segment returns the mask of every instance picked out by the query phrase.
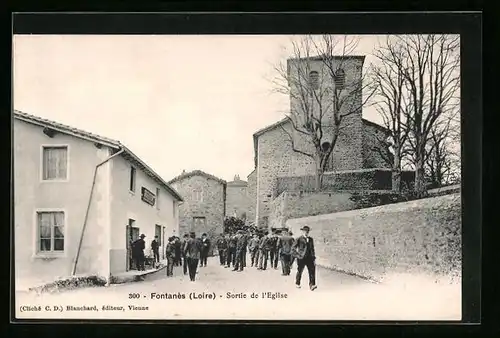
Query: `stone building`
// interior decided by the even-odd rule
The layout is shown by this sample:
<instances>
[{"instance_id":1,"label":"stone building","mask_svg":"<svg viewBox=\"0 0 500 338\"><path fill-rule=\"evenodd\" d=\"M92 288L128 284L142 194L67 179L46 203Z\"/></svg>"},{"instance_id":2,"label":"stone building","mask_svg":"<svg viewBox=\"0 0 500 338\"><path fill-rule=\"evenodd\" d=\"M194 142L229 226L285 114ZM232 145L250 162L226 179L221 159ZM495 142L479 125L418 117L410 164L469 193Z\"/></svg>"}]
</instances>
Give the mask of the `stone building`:
<instances>
[{"instance_id":1,"label":"stone building","mask_svg":"<svg viewBox=\"0 0 500 338\"><path fill-rule=\"evenodd\" d=\"M251 200L248 194L248 183L245 181L240 179L239 175L236 175L233 181L227 182L226 214L227 216L231 216L246 220L247 216L248 210L251 204Z\"/></svg>"},{"instance_id":2,"label":"stone building","mask_svg":"<svg viewBox=\"0 0 500 338\"><path fill-rule=\"evenodd\" d=\"M163 256L165 239L178 233L178 207L183 198L144 162L120 142L53 121L14 110L13 123L14 232L15 278L16 288L21 289L72 275L96 275L108 280L113 276L131 269L129 241L135 240L141 233L146 235L147 247L155 235L159 235L160 249Z\"/></svg>"},{"instance_id":3,"label":"stone building","mask_svg":"<svg viewBox=\"0 0 500 338\"><path fill-rule=\"evenodd\" d=\"M256 209L257 191L257 187L256 170L254 169L247 177L247 194L249 198L250 202L247 211L247 217L246 219L247 223L255 223L256 217Z\"/></svg>"},{"instance_id":4,"label":"stone building","mask_svg":"<svg viewBox=\"0 0 500 338\"><path fill-rule=\"evenodd\" d=\"M212 239L223 232L224 219L226 214L226 201L227 185L226 181L200 170L196 170L189 172L184 172L168 182L183 198L184 202L179 207L179 232L181 235L187 232L194 231L200 237L202 233L206 233Z\"/></svg>"},{"instance_id":5,"label":"stone building","mask_svg":"<svg viewBox=\"0 0 500 338\"><path fill-rule=\"evenodd\" d=\"M253 134L255 169L251 175L255 175L256 189L254 202L255 206L255 222L260 226L267 224L272 200L276 197L276 186L278 177L290 177L314 175L316 169L314 160L302 154L293 151L288 135L293 135L296 148L313 154L312 144L299 133L294 130L289 119L285 118ZM362 109L360 108L343 119L340 133L329 163L327 171L338 173L344 171L349 171L368 168L384 168L388 166L378 152L372 151L376 147L384 151L389 151L384 142L387 137L387 130L381 126L362 118ZM362 78L362 69L365 56L351 56L349 57L335 57L336 62L341 63L345 83ZM288 68L289 72L302 63L307 62L312 73L319 74L326 73L321 70L322 62L318 57L303 59L288 59ZM346 98L347 106L356 107L362 107L362 95L354 95ZM326 142L331 134L329 119L334 117L326 116L324 120L326 120L322 142ZM290 109L298 109L299 104L294 97L290 97ZM338 81L326 77L320 81ZM291 92L296 92L297 88L290 88Z\"/></svg>"}]
</instances>

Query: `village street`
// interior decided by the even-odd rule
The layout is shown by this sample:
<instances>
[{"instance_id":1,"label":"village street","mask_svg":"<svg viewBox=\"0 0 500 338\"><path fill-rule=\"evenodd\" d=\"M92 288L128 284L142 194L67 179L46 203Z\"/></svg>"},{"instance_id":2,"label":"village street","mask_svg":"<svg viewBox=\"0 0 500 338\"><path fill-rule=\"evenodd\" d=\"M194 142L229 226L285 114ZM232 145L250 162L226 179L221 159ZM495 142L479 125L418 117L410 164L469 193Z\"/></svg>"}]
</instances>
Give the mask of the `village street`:
<instances>
[{"instance_id":1,"label":"village street","mask_svg":"<svg viewBox=\"0 0 500 338\"><path fill-rule=\"evenodd\" d=\"M281 276L281 270L268 269L263 271L248 267L242 272L234 272L219 265L215 258L210 258L207 267L200 267L196 282L190 282L188 276L182 276L181 267L174 268L174 278L166 278L164 270L150 276L146 280L139 282L73 290L52 294L33 295L21 293L17 294L17 308L24 305L58 308L63 311L18 312L18 318L25 316L33 318L98 319L150 319L179 320L183 319L214 320L234 319L275 320L334 320L407 319L444 318L457 315L449 313L451 296L443 297L443 292L428 292L424 295L398 291L383 285L371 283L362 279L322 268L317 269L318 290L310 291L307 286L307 271L304 271L301 290L294 286L295 266L290 276ZM96 311L66 311L67 305L96 307ZM170 298L184 295L185 299L166 299L165 293L169 294ZM117 310L103 310L104 305L121 309ZM251 298L252 293L258 294L258 298ZM228 299L228 292L233 295ZM192 299L194 294L199 299ZM132 311L130 306L137 307Z\"/></svg>"}]
</instances>

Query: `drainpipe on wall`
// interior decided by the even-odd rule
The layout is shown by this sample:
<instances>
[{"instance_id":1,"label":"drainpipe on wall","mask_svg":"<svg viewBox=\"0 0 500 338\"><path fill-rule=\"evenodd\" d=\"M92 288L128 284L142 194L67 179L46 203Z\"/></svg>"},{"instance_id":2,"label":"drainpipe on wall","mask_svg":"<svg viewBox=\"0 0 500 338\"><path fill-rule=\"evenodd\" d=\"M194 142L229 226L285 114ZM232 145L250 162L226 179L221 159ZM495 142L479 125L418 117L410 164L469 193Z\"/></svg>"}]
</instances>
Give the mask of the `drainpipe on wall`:
<instances>
[{"instance_id":1,"label":"drainpipe on wall","mask_svg":"<svg viewBox=\"0 0 500 338\"><path fill-rule=\"evenodd\" d=\"M113 158L123 153L124 149L122 148L116 153L107 158L107 159L96 165L94 172L93 179L86 211L79 242L77 251L75 259L73 264L72 271L72 276L76 275L76 269L80 253L83 240L84 234L86 227L90 208L95 185L97 172L98 168Z\"/></svg>"}]
</instances>

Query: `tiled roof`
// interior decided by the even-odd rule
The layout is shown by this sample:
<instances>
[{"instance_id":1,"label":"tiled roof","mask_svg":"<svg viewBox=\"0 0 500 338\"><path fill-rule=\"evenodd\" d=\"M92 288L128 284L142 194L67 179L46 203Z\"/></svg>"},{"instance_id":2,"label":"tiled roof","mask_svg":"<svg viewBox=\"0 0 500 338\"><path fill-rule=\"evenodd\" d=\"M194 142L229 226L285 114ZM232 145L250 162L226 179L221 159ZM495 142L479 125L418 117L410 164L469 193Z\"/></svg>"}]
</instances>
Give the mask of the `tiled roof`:
<instances>
[{"instance_id":1,"label":"tiled roof","mask_svg":"<svg viewBox=\"0 0 500 338\"><path fill-rule=\"evenodd\" d=\"M183 180L190 177L197 176L203 176L208 178L219 182L223 184L227 184L227 182L213 175L207 173L200 170L194 170L190 172L185 172L177 176L168 182L170 184Z\"/></svg>"},{"instance_id":2,"label":"tiled roof","mask_svg":"<svg viewBox=\"0 0 500 338\"><path fill-rule=\"evenodd\" d=\"M246 181L242 180L235 180L233 181L227 182L227 185L230 186L236 187L237 186L243 187L248 185L248 183Z\"/></svg>"},{"instance_id":3,"label":"tiled roof","mask_svg":"<svg viewBox=\"0 0 500 338\"><path fill-rule=\"evenodd\" d=\"M317 55L315 56L306 57L292 58L294 57L287 59L290 60L305 60L307 59L316 61L320 60L329 59L356 59L365 60L366 56L364 55Z\"/></svg>"},{"instance_id":4,"label":"tiled roof","mask_svg":"<svg viewBox=\"0 0 500 338\"><path fill-rule=\"evenodd\" d=\"M76 128L50 120L16 110L14 110L14 117L21 120L42 126L51 128L51 129L76 136L82 138L109 146L113 146L117 148L122 146L119 141L108 138L95 134Z\"/></svg>"},{"instance_id":5,"label":"tiled roof","mask_svg":"<svg viewBox=\"0 0 500 338\"><path fill-rule=\"evenodd\" d=\"M166 182L156 173L151 168L129 149L119 141L108 138L95 134L76 128L50 120L16 110L14 110L14 118L33 124L48 128L66 134L70 135L89 141L97 143L119 150L123 150L126 159L136 162L146 174L161 184L179 201L183 201L182 197Z\"/></svg>"}]
</instances>

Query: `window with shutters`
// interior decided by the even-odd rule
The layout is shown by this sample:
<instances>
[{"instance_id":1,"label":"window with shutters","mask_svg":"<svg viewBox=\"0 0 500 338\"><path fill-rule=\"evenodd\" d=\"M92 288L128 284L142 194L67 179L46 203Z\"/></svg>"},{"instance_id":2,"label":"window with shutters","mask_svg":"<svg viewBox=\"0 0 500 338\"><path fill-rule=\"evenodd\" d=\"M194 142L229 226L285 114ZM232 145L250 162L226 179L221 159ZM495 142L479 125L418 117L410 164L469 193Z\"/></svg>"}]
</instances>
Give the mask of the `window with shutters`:
<instances>
[{"instance_id":1,"label":"window with shutters","mask_svg":"<svg viewBox=\"0 0 500 338\"><path fill-rule=\"evenodd\" d=\"M65 247L65 213L62 211L37 211L37 228L36 255L53 254L59 254L64 253Z\"/></svg>"},{"instance_id":2,"label":"window with shutters","mask_svg":"<svg viewBox=\"0 0 500 338\"><path fill-rule=\"evenodd\" d=\"M68 145L62 146L42 146L42 181L67 181L69 176L68 167Z\"/></svg>"}]
</instances>

